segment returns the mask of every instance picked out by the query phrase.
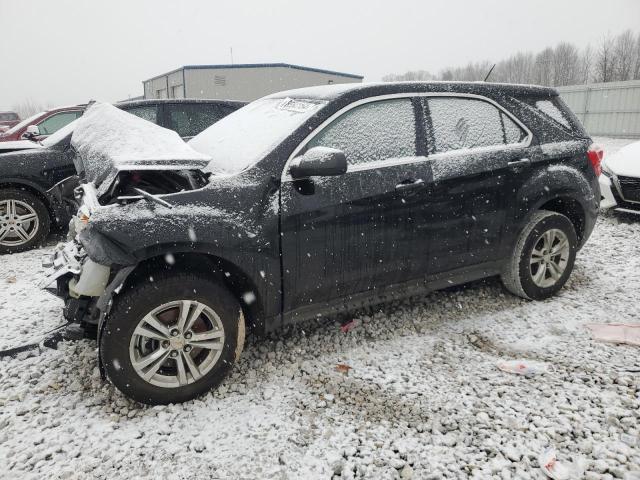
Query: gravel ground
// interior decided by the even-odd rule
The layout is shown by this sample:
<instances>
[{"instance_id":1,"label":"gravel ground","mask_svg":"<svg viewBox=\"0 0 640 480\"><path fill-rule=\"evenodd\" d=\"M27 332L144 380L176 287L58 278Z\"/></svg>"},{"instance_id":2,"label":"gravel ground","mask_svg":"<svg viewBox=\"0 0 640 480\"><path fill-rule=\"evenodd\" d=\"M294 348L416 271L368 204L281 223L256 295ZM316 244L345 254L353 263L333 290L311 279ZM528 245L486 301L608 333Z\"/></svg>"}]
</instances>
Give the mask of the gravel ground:
<instances>
[{"instance_id":1,"label":"gravel ground","mask_svg":"<svg viewBox=\"0 0 640 480\"><path fill-rule=\"evenodd\" d=\"M239 365L220 389L187 404L147 408L129 401L98 376L95 342L85 340L60 344L59 349L21 354L17 359L0 359L0 456L4 478L166 478L170 479L249 478L400 478L404 479L471 478L546 478L539 468L538 456L548 446L555 447L561 462L571 462L584 479L640 478L640 361L639 348L595 343L584 325L593 322L637 322L640 293L640 218L611 213L600 217L594 234L579 255L571 281L557 297L543 302L527 302L505 293L495 278L399 303L357 317L358 327L345 334L332 322L310 322L287 329L265 339L249 339ZM15 346L61 322L61 301L35 288L41 256L49 247L0 259L0 348ZM495 368L498 360L520 358L546 363L548 372L528 378L507 374ZM609 152L624 144L603 140Z\"/></svg>"}]
</instances>

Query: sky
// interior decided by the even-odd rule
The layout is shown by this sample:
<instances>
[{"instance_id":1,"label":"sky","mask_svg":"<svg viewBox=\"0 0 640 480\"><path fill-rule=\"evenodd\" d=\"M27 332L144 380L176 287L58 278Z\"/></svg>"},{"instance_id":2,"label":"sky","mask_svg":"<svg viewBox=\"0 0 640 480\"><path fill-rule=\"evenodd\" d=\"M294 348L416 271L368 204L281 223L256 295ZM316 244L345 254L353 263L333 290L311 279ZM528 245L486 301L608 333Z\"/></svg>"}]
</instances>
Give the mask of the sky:
<instances>
[{"instance_id":1,"label":"sky","mask_svg":"<svg viewBox=\"0 0 640 480\"><path fill-rule=\"evenodd\" d=\"M51 106L84 102L93 99L116 101L143 94L141 81L184 65L231 63L230 48L235 63L261 63L282 62L365 75L365 81L379 81L384 74L423 69L436 73L446 67L466 64L470 61L499 60L519 50L537 51L562 41L570 41L579 46L595 43L607 33L616 34L628 28L640 32L640 0L384 0L315 0L236 0L229 2L198 0L119 0L97 1L69 0L0 0L0 109L29 100Z\"/></svg>"}]
</instances>

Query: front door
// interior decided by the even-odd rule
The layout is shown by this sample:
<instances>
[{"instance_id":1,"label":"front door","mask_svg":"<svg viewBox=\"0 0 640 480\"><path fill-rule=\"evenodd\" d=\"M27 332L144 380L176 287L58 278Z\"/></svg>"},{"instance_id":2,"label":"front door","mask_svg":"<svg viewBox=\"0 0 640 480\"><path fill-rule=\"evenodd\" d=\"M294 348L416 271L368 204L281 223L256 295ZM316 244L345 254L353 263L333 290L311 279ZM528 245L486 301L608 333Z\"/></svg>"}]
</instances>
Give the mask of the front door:
<instances>
[{"instance_id":1,"label":"front door","mask_svg":"<svg viewBox=\"0 0 640 480\"><path fill-rule=\"evenodd\" d=\"M348 173L334 177L314 177L303 180L286 179L281 186L281 220L284 305L285 314L289 312L323 310L337 298L348 300L351 296L370 293L383 286L403 281L411 274L416 233L415 208L424 202L425 187L430 181L431 171L416 142L416 115L419 105L409 97L389 100L379 100L359 105L344 112L315 135L301 152L316 146L336 148L344 152L348 162Z\"/></svg>"}]
</instances>

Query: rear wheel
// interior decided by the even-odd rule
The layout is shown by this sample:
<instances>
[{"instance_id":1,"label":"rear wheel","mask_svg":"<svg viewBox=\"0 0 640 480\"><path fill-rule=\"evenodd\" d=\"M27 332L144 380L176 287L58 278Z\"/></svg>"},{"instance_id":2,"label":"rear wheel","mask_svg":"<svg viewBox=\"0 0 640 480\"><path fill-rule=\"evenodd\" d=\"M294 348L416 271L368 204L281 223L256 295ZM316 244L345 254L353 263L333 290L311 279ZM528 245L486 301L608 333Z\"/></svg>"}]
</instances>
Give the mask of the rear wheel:
<instances>
[{"instance_id":1,"label":"rear wheel","mask_svg":"<svg viewBox=\"0 0 640 480\"><path fill-rule=\"evenodd\" d=\"M513 253L502 275L502 280L506 288L513 293L524 298L538 300L547 298L555 294L564 286L570 275L574 265L577 248L577 237L572 223L566 216L553 212L541 210L534 214L519 236Z\"/></svg>"},{"instance_id":2,"label":"rear wheel","mask_svg":"<svg viewBox=\"0 0 640 480\"><path fill-rule=\"evenodd\" d=\"M35 247L41 244L49 233L50 225L49 212L41 200L31 193L23 190L15 189L0 190L0 254L14 253L24 251Z\"/></svg>"},{"instance_id":3,"label":"rear wheel","mask_svg":"<svg viewBox=\"0 0 640 480\"><path fill-rule=\"evenodd\" d=\"M245 325L240 306L226 288L214 281L191 274L180 273L156 277L153 283L135 286L117 297L101 336L100 354L107 374L116 387L126 395L142 403L159 404L182 402L192 399L218 385L225 377L240 354L244 341Z\"/></svg>"}]
</instances>

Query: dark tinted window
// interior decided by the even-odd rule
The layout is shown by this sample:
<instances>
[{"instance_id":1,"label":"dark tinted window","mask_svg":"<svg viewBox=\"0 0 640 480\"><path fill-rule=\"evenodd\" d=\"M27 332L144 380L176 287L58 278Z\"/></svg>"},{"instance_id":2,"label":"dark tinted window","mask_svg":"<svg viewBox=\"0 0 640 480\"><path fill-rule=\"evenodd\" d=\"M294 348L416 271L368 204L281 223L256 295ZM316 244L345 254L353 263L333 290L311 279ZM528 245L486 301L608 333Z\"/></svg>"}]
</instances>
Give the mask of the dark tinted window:
<instances>
[{"instance_id":1,"label":"dark tinted window","mask_svg":"<svg viewBox=\"0 0 640 480\"><path fill-rule=\"evenodd\" d=\"M165 106L168 112L169 124L167 128L174 130L182 137L192 137L198 134L224 117L234 110L230 107L200 103L194 104L169 104Z\"/></svg>"},{"instance_id":2,"label":"dark tinted window","mask_svg":"<svg viewBox=\"0 0 640 480\"><path fill-rule=\"evenodd\" d=\"M126 108L125 111L153 123L157 123L157 106L153 105L148 105L146 106L141 106L129 108Z\"/></svg>"},{"instance_id":3,"label":"dark tinted window","mask_svg":"<svg viewBox=\"0 0 640 480\"><path fill-rule=\"evenodd\" d=\"M62 112L51 115L37 125L41 135L51 135L61 128L65 126L82 115L82 111L74 111L70 112Z\"/></svg>"},{"instance_id":4,"label":"dark tinted window","mask_svg":"<svg viewBox=\"0 0 640 480\"><path fill-rule=\"evenodd\" d=\"M335 120L308 143L307 148L318 146L330 147L343 151L349 164L359 164L395 158L416 156L416 138L415 119L411 99L398 99L367 103L349 110Z\"/></svg>"},{"instance_id":5,"label":"dark tinted window","mask_svg":"<svg viewBox=\"0 0 640 480\"><path fill-rule=\"evenodd\" d=\"M12 112L0 112L0 121L12 121L19 120L19 118L17 114Z\"/></svg>"},{"instance_id":6,"label":"dark tinted window","mask_svg":"<svg viewBox=\"0 0 640 480\"><path fill-rule=\"evenodd\" d=\"M445 97L428 98L428 104L432 126L434 146L431 150L436 153L457 150L517 143L521 142L526 136L525 132L500 110L490 103L482 100L467 98Z\"/></svg>"}]
</instances>

